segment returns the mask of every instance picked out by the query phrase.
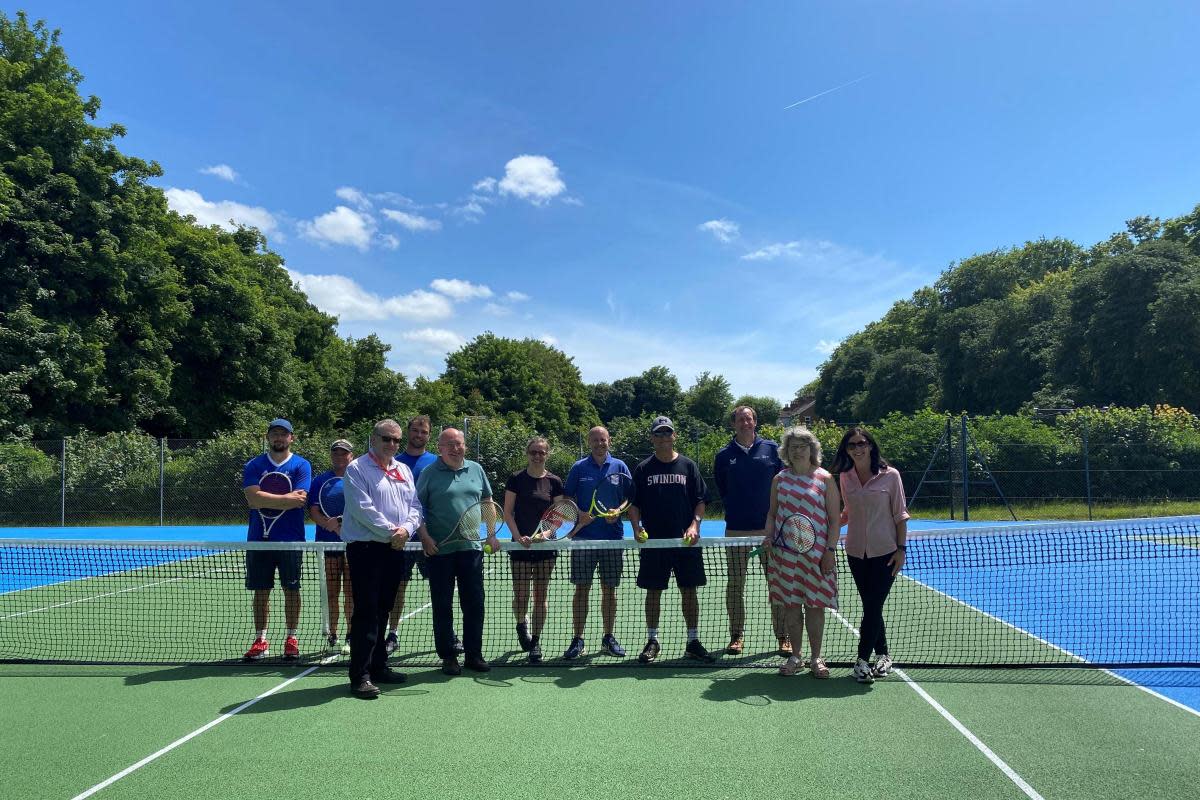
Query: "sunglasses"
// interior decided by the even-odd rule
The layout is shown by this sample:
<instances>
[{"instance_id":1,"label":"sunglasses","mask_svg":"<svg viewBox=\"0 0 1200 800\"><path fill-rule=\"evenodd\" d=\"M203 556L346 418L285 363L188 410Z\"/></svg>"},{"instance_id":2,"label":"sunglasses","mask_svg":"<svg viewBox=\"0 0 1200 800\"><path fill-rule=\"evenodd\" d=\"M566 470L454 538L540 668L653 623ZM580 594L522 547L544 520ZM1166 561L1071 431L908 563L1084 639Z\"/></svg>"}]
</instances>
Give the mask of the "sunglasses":
<instances>
[{"instance_id":1,"label":"sunglasses","mask_svg":"<svg viewBox=\"0 0 1200 800\"><path fill-rule=\"evenodd\" d=\"M870 448L870 443L864 440L860 440L858 441L851 441L846 443L847 450L852 450L866 448Z\"/></svg>"},{"instance_id":2,"label":"sunglasses","mask_svg":"<svg viewBox=\"0 0 1200 800\"><path fill-rule=\"evenodd\" d=\"M530 450L526 453L531 456L546 456L549 452L545 450Z\"/></svg>"},{"instance_id":3,"label":"sunglasses","mask_svg":"<svg viewBox=\"0 0 1200 800\"><path fill-rule=\"evenodd\" d=\"M378 437L381 442L388 444L392 444L399 445L402 443L402 439L399 437L394 437L383 435L379 435Z\"/></svg>"}]
</instances>

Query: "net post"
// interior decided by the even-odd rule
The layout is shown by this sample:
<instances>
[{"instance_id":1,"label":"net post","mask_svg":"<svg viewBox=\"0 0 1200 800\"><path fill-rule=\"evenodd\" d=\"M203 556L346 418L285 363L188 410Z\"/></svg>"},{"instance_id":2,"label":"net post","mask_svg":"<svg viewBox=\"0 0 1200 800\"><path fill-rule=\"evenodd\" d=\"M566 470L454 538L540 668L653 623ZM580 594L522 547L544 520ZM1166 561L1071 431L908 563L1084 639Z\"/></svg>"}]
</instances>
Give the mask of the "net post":
<instances>
[{"instance_id":1,"label":"net post","mask_svg":"<svg viewBox=\"0 0 1200 800\"><path fill-rule=\"evenodd\" d=\"M317 566L318 578L318 591L320 599L320 609L322 624L322 637L327 638L331 632L329 595L327 582L325 550L314 551L318 562ZM347 631L349 628L349 619L346 623Z\"/></svg>"},{"instance_id":2,"label":"net post","mask_svg":"<svg viewBox=\"0 0 1200 800\"><path fill-rule=\"evenodd\" d=\"M948 488L949 500L950 520L955 520L955 514L954 477L953 474L953 443L952 436L951 419L948 413L945 419L945 427L944 434L946 445L946 457L947 479L946 483Z\"/></svg>"},{"instance_id":3,"label":"net post","mask_svg":"<svg viewBox=\"0 0 1200 800\"><path fill-rule=\"evenodd\" d=\"M160 441L159 478L159 526L165 526L165 505L164 501L165 487L165 446L166 438L161 436Z\"/></svg>"},{"instance_id":4,"label":"net post","mask_svg":"<svg viewBox=\"0 0 1200 800\"><path fill-rule=\"evenodd\" d=\"M960 418L961 431L960 442L962 474L963 514L963 521L969 521L969 468L967 450L967 415L964 411Z\"/></svg>"},{"instance_id":5,"label":"net post","mask_svg":"<svg viewBox=\"0 0 1200 800\"><path fill-rule=\"evenodd\" d=\"M67 480L66 473L67 465L67 440L65 437L61 440L60 457L61 470L60 517L60 525L65 528L66 510L66 502Z\"/></svg>"}]
</instances>

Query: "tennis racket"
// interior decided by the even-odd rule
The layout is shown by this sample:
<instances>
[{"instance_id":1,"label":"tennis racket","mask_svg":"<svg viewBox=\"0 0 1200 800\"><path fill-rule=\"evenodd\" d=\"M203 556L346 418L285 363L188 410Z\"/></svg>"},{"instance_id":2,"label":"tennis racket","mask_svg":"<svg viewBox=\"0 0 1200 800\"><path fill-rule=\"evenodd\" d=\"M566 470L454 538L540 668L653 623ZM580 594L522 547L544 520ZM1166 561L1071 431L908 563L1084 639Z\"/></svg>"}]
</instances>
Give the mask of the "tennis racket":
<instances>
[{"instance_id":1,"label":"tennis racket","mask_svg":"<svg viewBox=\"0 0 1200 800\"><path fill-rule=\"evenodd\" d=\"M536 542L556 539L561 528L566 527L568 531L572 530L579 518L579 510L575 503L569 498L560 496L554 499L550 506L543 514L531 538Z\"/></svg>"},{"instance_id":2,"label":"tennis racket","mask_svg":"<svg viewBox=\"0 0 1200 800\"><path fill-rule=\"evenodd\" d=\"M623 472L614 472L605 476L598 481L591 500L588 513L593 516L603 518L610 522L614 521L630 506L633 496L633 482L631 476Z\"/></svg>"},{"instance_id":3,"label":"tennis racket","mask_svg":"<svg viewBox=\"0 0 1200 800\"><path fill-rule=\"evenodd\" d=\"M345 510L344 481L339 477L333 477L324 483L318 496L318 505L321 511L327 518L340 520L344 514Z\"/></svg>"},{"instance_id":4,"label":"tennis racket","mask_svg":"<svg viewBox=\"0 0 1200 800\"><path fill-rule=\"evenodd\" d=\"M485 537L498 536L505 526L502 507L489 498L473 505L464 511L452 532L438 546L459 541L478 542ZM492 550L485 545L484 552L489 554Z\"/></svg>"},{"instance_id":5,"label":"tennis racket","mask_svg":"<svg viewBox=\"0 0 1200 800\"><path fill-rule=\"evenodd\" d=\"M292 493L292 483L290 477L285 473L274 471L263 475L258 484L259 490L271 495L280 496ZM258 508L263 530L263 539L267 540L276 521L285 513L285 509Z\"/></svg>"},{"instance_id":6,"label":"tennis racket","mask_svg":"<svg viewBox=\"0 0 1200 800\"><path fill-rule=\"evenodd\" d=\"M772 538L772 545L799 554L804 554L809 552L815 547L818 534L813 521L807 516L801 513L796 513L787 517L778 528ZM760 545L749 552L750 557L760 554L764 547Z\"/></svg>"}]
</instances>

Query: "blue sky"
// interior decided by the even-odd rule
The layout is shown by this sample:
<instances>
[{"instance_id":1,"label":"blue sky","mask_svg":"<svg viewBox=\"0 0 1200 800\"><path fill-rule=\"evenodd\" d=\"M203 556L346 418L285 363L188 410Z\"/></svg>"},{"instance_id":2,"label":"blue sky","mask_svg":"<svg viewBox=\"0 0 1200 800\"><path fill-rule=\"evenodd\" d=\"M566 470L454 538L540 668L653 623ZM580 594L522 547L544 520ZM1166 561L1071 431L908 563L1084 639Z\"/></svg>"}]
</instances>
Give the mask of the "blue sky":
<instances>
[{"instance_id":1,"label":"blue sky","mask_svg":"<svg viewBox=\"0 0 1200 800\"><path fill-rule=\"evenodd\" d=\"M314 304L338 316L343 335L377 334L393 346L391 365L409 376L440 374L446 354L481 332L546 339L574 358L586 381L613 380L664 363L688 386L703 370L726 375L735 391L786 399L812 378L831 347L963 257L1049 235L1091 244L1136 215L1176 216L1200 203L1200 85L1194 74L1200 7L1193 3L683 3L208 3L117 2L26 6L59 29L72 63L86 75L83 90L103 99L102 121L126 124L125 152L159 161L171 206L208 223L247 222L261 227Z\"/></svg>"}]
</instances>

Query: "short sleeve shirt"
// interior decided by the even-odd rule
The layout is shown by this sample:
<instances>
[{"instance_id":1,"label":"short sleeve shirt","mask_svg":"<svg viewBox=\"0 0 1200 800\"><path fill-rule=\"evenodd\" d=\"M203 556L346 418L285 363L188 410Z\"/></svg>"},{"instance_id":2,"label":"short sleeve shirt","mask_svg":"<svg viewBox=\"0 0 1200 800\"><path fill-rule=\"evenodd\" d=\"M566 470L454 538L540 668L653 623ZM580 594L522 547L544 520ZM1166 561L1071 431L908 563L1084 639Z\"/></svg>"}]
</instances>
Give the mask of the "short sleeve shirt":
<instances>
[{"instance_id":1,"label":"short sleeve shirt","mask_svg":"<svg viewBox=\"0 0 1200 800\"><path fill-rule=\"evenodd\" d=\"M664 463L653 455L636 465L633 473L634 495L633 503L640 510L642 525L649 538L667 539L680 537L693 521L695 508L699 502L707 500L707 487L695 462L680 454L672 462Z\"/></svg>"},{"instance_id":2,"label":"short sleeve shirt","mask_svg":"<svg viewBox=\"0 0 1200 800\"><path fill-rule=\"evenodd\" d=\"M270 459L269 454L264 453L247 462L243 471L243 489L258 485L265 474L276 471L286 474L291 481L293 490L309 491L311 486L311 465L306 459L293 453L286 461L278 465ZM305 513L303 508L293 508L285 511L275 520L270 533L270 541L305 541ZM247 540L252 541L263 541L263 518L257 509L250 509Z\"/></svg>"},{"instance_id":3,"label":"short sleeve shirt","mask_svg":"<svg viewBox=\"0 0 1200 800\"><path fill-rule=\"evenodd\" d=\"M552 473L547 473L539 479L534 477L523 469L512 474L506 482L505 490L516 495L513 514L520 535L529 536L535 531L542 516L549 507L553 499L564 494L563 480Z\"/></svg>"}]
</instances>

